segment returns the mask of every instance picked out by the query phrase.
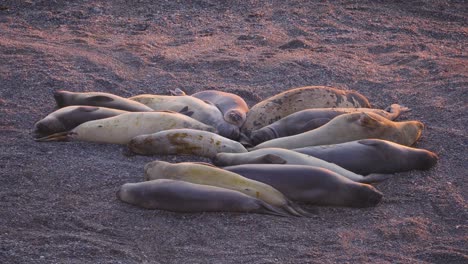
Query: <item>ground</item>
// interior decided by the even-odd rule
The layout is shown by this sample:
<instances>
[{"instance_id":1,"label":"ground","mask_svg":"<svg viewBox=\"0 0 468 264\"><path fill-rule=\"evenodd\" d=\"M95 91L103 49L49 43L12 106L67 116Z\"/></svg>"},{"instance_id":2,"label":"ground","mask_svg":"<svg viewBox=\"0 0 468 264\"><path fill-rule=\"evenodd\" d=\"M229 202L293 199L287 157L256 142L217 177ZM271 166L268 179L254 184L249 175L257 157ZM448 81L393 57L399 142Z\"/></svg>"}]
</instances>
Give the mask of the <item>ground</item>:
<instances>
[{"instance_id":1,"label":"ground","mask_svg":"<svg viewBox=\"0 0 468 264\"><path fill-rule=\"evenodd\" d=\"M468 78L466 49L468 42L468 6L465 1L230 1L201 0L197 1L95 1L1 0L0 8L0 263L344 263L359 262L382 263L467 263L467 146ZM385 195L378 207L362 209L320 207L316 216L309 218L286 218L255 214L215 213L183 214L137 208L116 200L115 192L123 183L142 181L144 164L157 158L169 161L207 160L191 157L127 157L123 146L77 142L43 143L34 142L31 133L34 123L54 110L53 90L109 92L126 97L144 93L167 94L169 89L180 88L189 94L206 89L217 89L238 94L246 99L250 106L279 92L306 85L325 85L359 92L368 97L374 107L382 109L395 102L411 108L400 120L419 120L425 124L423 136L416 146L436 152L441 158L432 170L402 173L376 186Z\"/></svg>"}]
</instances>

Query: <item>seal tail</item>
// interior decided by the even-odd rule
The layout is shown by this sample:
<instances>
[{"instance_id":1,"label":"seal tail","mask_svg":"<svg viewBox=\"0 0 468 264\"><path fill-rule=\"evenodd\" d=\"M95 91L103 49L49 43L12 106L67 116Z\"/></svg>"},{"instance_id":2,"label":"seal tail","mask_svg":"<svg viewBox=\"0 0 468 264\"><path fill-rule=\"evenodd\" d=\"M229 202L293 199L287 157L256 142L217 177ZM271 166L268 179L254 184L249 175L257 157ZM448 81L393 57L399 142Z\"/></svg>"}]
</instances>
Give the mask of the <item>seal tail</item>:
<instances>
[{"instance_id":1,"label":"seal tail","mask_svg":"<svg viewBox=\"0 0 468 264\"><path fill-rule=\"evenodd\" d=\"M367 176L365 176L358 182L363 183L369 184L372 183L376 183L384 181L393 176L389 174L371 174Z\"/></svg>"},{"instance_id":2,"label":"seal tail","mask_svg":"<svg viewBox=\"0 0 468 264\"><path fill-rule=\"evenodd\" d=\"M68 132L61 132L57 133L47 136L40 138L35 139L35 141L39 142L43 142L60 141L67 141L71 138L69 138L70 132L66 131Z\"/></svg>"}]
</instances>

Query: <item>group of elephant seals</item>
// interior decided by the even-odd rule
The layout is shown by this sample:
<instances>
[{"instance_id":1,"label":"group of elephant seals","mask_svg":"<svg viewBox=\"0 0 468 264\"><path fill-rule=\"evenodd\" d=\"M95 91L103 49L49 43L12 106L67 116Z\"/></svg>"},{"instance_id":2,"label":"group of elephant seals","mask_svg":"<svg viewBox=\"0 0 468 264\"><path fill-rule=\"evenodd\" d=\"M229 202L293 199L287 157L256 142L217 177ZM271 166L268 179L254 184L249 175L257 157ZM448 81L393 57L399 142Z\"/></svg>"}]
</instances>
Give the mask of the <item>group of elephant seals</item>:
<instances>
[{"instance_id":1,"label":"group of elephant seals","mask_svg":"<svg viewBox=\"0 0 468 264\"><path fill-rule=\"evenodd\" d=\"M133 112L149 112L154 110L140 103L115 95L107 93L99 92L87 92L83 93L79 92L61 91L55 91L54 96L56 103L59 108L67 106L76 105L80 105L97 106L110 108L123 110Z\"/></svg>"},{"instance_id":2,"label":"group of elephant seals","mask_svg":"<svg viewBox=\"0 0 468 264\"><path fill-rule=\"evenodd\" d=\"M240 175L216 167L210 164L186 162L174 164L162 161L154 161L145 165L145 180L167 179L187 181L192 183L209 185L238 191L255 198L262 200L272 206L292 215L299 216L308 214L288 199L280 192L274 188L264 183L248 179Z\"/></svg>"},{"instance_id":3,"label":"group of elephant seals","mask_svg":"<svg viewBox=\"0 0 468 264\"><path fill-rule=\"evenodd\" d=\"M385 140L375 139L364 139L355 141L332 145L317 146L294 149L294 151L316 157L316 158L336 164L343 168L361 175L367 175L373 173L394 173L412 170L422 170L429 169L437 163L438 157L435 153L427 150L408 147Z\"/></svg>"},{"instance_id":4,"label":"group of elephant seals","mask_svg":"<svg viewBox=\"0 0 468 264\"><path fill-rule=\"evenodd\" d=\"M334 107L343 108L370 108L370 102L362 95L353 91L345 91L329 87L321 86L309 86L293 89L291 89L273 96L256 104L248 111L246 120L241 129L242 133L248 135L252 131L268 125L291 114L305 109L314 108L330 108Z\"/></svg>"},{"instance_id":5,"label":"group of elephant seals","mask_svg":"<svg viewBox=\"0 0 468 264\"><path fill-rule=\"evenodd\" d=\"M100 143L123 144L128 144L132 138L141 135L154 133L165 130L181 128L190 128L214 132L216 129L184 115L169 111L163 111L159 112L130 112L103 119L86 122L67 132L53 134L43 138L35 140L44 142L49 141L75 140L95 142Z\"/></svg>"},{"instance_id":6,"label":"group of elephant seals","mask_svg":"<svg viewBox=\"0 0 468 264\"><path fill-rule=\"evenodd\" d=\"M154 154L173 155L177 154L182 155L195 155L209 158L213 158L218 153L224 152L231 153L240 153L247 152L246 148L240 143L218 135L214 133L200 130L190 129L172 129L150 134L137 136L130 141L128 145L131 152L143 155L150 155Z\"/></svg>"},{"instance_id":7,"label":"group of elephant seals","mask_svg":"<svg viewBox=\"0 0 468 264\"><path fill-rule=\"evenodd\" d=\"M389 175L373 174L365 177L348 170L337 165L311 156L286 149L280 148L264 148L262 149L254 150L247 153L218 153L212 160L213 164L220 166L228 166L246 164L279 164L296 165L315 166L327 169L356 182L367 183L379 182L388 179Z\"/></svg>"},{"instance_id":8,"label":"group of elephant seals","mask_svg":"<svg viewBox=\"0 0 468 264\"><path fill-rule=\"evenodd\" d=\"M285 117L271 124L251 132L249 144L256 145L269 140L298 134L315 129L327 123L337 116L344 114L356 112L371 112L377 114L390 120L394 120L402 113L409 111L411 110L408 108L397 104L393 104L385 110L368 108L316 108L299 111Z\"/></svg>"},{"instance_id":9,"label":"group of elephant seals","mask_svg":"<svg viewBox=\"0 0 468 264\"><path fill-rule=\"evenodd\" d=\"M274 139L264 142L254 147L253 149L267 148L271 147L291 149L311 146L335 144L362 139L371 138L384 139L404 145L409 146L413 145L420 137L424 126L421 122L417 121L394 122L372 112L357 112L341 115L336 117L326 124L316 129L296 135Z\"/></svg>"},{"instance_id":10,"label":"group of elephant seals","mask_svg":"<svg viewBox=\"0 0 468 264\"><path fill-rule=\"evenodd\" d=\"M87 106L69 106L56 110L39 121L34 126L34 130L33 132L36 138L47 136L56 133L68 131L83 123L94 120L102 119L115 116L126 113L127 111L103 107Z\"/></svg>"},{"instance_id":11,"label":"group of elephant seals","mask_svg":"<svg viewBox=\"0 0 468 264\"><path fill-rule=\"evenodd\" d=\"M227 167L224 169L238 174L250 179L265 183L272 186L294 201L304 202L316 205L335 206L364 207L375 206L381 201L383 194L370 185L352 181L338 174L326 169L312 166L288 165L260 164L249 164Z\"/></svg>"},{"instance_id":12,"label":"group of elephant seals","mask_svg":"<svg viewBox=\"0 0 468 264\"><path fill-rule=\"evenodd\" d=\"M287 215L266 203L260 200L237 191L213 186L203 185L182 181L162 179L143 182L123 184L117 192L117 197L122 201L134 205L149 209L158 209L176 212L192 213L197 212L242 212L268 214L282 216L287 216Z\"/></svg>"},{"instance_id":13,"label":"group of elephant seals","mask_svg":"<svg viewBox=\"0 0 468 264\"><path fill-rule=\"evenodd\" d=\"M191 95L193 97L206 101L213 103L221 111L223 115L225 120L230 123L235 125L240 128L244 123L246 119L246 115L249 110L248 106L244 99L237 95L220 91L214 90L206 90L204 91L198 92ZM187 94L178 88L170 91L172 95L181 96Z\"/></svg>"},{"instance_id":14,"label":"group of elephant seals","mask_svg":"<svg viewBox=\"0 0 468 264\"><path fill-rule=\"evenodd\" d=\"M220 135L232 139L236 139L240 136L239 127L225 121L221 112L214 104L191 96L169 96L163 95L144 94L131 97L129 99L147 106L154 110L160 111L163 110L169 110L181 113L186 115L201 122L215 127Z\"/></svg>"}]
</instances>

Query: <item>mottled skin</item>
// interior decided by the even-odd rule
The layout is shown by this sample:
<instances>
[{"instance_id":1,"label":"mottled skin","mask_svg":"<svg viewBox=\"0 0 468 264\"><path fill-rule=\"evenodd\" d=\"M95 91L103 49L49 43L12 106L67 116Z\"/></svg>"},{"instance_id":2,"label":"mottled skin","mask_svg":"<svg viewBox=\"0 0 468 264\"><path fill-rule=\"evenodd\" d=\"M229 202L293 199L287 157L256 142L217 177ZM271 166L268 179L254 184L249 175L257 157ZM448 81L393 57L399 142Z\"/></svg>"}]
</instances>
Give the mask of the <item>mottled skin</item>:
<instances>
[{"instance_id":1,"label":"mottled skin","mask_svg":"<svg viewBox=\"0 0 468 264\"><path fill-rule=\"evenodd\" d=\"M129 149L133 152L142 155L152 155L156 154L163 155L194 155L212 158L218 153L222 152L237 153L247 152L244 146L240 143L210 132L191 129L172 129L150 134L137 136L130 141L128 145Z\"/></svg>"},{"instance_id":2,"label":"mottled skin","mask_svg":"<svg viewBox=\"0 0 468 264\"><path fill-rule=\"evenodd\" d=\"M422 170L429 169L437 163L438 157L436 154L427 150L408 147L388 141L377 139L364 139L355 141L332 145L317 146L294 149L294 151L312 156L338 165L346 169L362 175L367 175L373 173L394 173L412 170Z\"/></svg>"},{"instance_id":3,"label":"mottled skin","mask_svg":"<svg viewBox=\"0 0 468 264\"><path fill-rule=\"evenodd\" d=\"M240 192L218 187L191 183L182 181L162 179L137 183L127 183L121 186L117 193L117 197L122 201L127 203L149 209L158 209L176 212L192 213L205 212L240 212L270 214L274 215L287 216L283 213L278 211L274 208L262 201L244 194Z\"/></svg>"},{"instance_id":4,"label":"mottled skin","mask_svg":"<svg viewBox=\"0 0 468 264\"><path fill-rule=\"evenodd\" d=\"M269 184L280 191L289 198L293 200L318 205L324 205L358 207L368 207L377 205L382 198L383 194L370 185L352 181L338 174L326 169L310 166L294 165L260 164L250 165L242 165L226 167L224 169L241 175L247 178Z\"/></svg>"},{"instance_id":5,"label":"mottled skin","mask_svg":"<svg viewBox=\"0 0 468 264\"><path fill-rule=\"evenodd\" d=\"M190 128L214 132L216 129L184 115L173 112L161 111L163 112L131 112L108 118L86 122L80 125L68 132L59 133L46 137L37 139L37 141L50 141L73 140L96 142L101 143L124 144L128 144L132 138L141 135L150 134L165 130L181 128Z\"/></svg>"},{"instance_id":6,"label":"mottled skin","mask_svg":"<svg viewBox=\"0 0 468 264\"><path fill-rule=\"evenodd\" d=\"M143 94L131 97L129 99L143 104L155 110L170 110L184 114L201 122L215 127L220 135L232 139L237 139L240 133L238 127L225 121L221 112L216 106L209 102L207 102L191 96L171 96L161 95Z\"/></svg>"},{"instance_id":7,"label":"mottled skin","mask_svg":"<svg viewBox=\"0 0 468 264\"><path fill-rule=\"evenodd\" d=\"M276 138L284 137L298 134L315 129L327 123L335 117L344 114L356 112L371 112L392 120L396 119L401 113L409 111L409 108L404 107L397 104L393 104L385 110L368 108L320 108L308 109L296 112L260 129L252 131L250 137L250 145L256 145L269 140Z\"/></svg>"},{"instance_id":8,"label":"mottled skin","mask_svg":"<svg viewBox=\"0 0 468 264\"><path fill-rule=\"evenodd\" d=\"M408 146L412 145L420 138L424 126L421 122L417 121L394 122L387 119L374 113L356 112L357 113L344 114L336 117L324 125L316 129L292 136L274 139L264 142L254 147L253 149L268 148L273 147L291 149L309 146L325 145L342 143L361 139L374 138L387 140Z\"/></svg>"},{"instance_id":9,"label":"mottled skin","mask_svg":"<svg viewBox=\"0 0 468 264\"><path fill-rule=\"evenodd\" d=\"M54 97L59 108L67 106L76 105L83 105L105 107L123 110L133 112L149 112L154 110L140 103L115 95L107 93L97 92L84 92L86 93L63 91L54 91Z\"/></svg>"},{"instance_id":10,"label":"mottled skin","mask_svg":"<svg viewBox=\"0 0 468 264\"><path fill-rule=\"evenodd\" d=\"M36 123L34 127L34 131L35 137L42 137L56 133L68 131L83 123L94 120L102 119L127 113L127 111L103 107L85 106L69 106L57 110L48 115Z\"/></svg>"},{"instance_id":11,"label":"mottled skin","mask_svg":"<svg viewBox=\"0 0 468 264\"><path fill-rule=\"evenodd\" d=\"M255 130L268 125L291 114L305 109L316 108L329 108L333 107L344 108L370 108L370 104L364 96L356 92L350 91L345 91L329 87L321 86L307 86L286 91L273 96L253 106L249 111L245 122L241 129L242 133L249 135L251 131Z\"/></svg>"}]
</instances>

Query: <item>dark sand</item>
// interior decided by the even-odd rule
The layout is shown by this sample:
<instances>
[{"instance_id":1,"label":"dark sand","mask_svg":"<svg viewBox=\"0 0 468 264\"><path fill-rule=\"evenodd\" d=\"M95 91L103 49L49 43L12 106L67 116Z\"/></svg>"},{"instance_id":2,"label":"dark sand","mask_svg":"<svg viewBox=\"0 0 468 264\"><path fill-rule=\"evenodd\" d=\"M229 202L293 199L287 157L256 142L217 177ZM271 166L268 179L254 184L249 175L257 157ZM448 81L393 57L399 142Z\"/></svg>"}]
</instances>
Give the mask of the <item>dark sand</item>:
<instances>
[{"instance_id":1,"label":"dark sand","mask_svg":"<svg viewBox=\"0 0 468 264\"><path fill-rule=\"evenodd\" d=\"M121 1L1 0L0 8L0 263L343 263L350 262L391 263L468 263L467 220L467 176L468 72L467 68L468 8L466 1L396 1L294 1L181 1ZM217 89L242 95L250 105L284 90L307 85L326 85L357 91L367 96L375 108L384 108L395 102L414 109L399 119L420 119L427 126L417 146L440 154L440 162L432 170L404 173L376 186L386 196L376 208L360 209L320 207L314 218L285 218L254 214L217 213L187 214L145 210L122 203L116 199L115 192L122 183L142 181L144 164L154 159L173 161L203 160L189 157L125 157L122 146L78 142L35 143L30 134L34 123L54 110L53 91L59 89L75 91L101 91L127 96L143 93L167 93L168 89L180 88L190 93L207 89Z\"/></svg>"}]
</instances>

